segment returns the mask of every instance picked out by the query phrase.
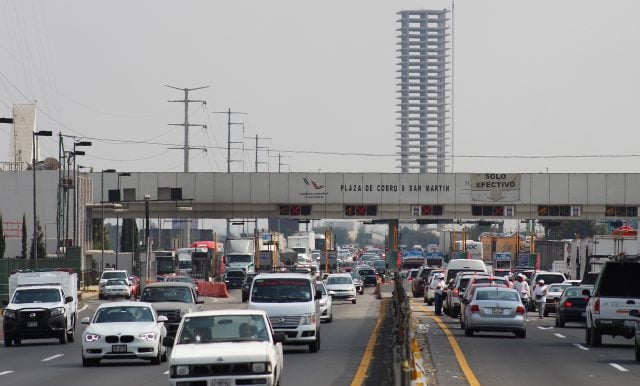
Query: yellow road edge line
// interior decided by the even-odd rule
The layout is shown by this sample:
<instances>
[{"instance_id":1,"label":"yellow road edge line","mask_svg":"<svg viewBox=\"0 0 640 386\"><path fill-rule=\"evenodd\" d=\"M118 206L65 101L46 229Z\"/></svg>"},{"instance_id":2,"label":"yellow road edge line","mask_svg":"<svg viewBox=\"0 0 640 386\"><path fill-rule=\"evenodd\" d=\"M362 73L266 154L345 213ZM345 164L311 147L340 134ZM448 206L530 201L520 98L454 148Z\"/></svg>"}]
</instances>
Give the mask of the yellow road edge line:
<instances>
[{"instance_id":1,"label":"yellow road edge line","mask_svg":"<svg viewBox=\"0 0 640 386\"><path fill-rule=\"evenodd\" d=\"M380 313L375 326L368 341L363 357L360 363L357 371L352 381L351 386L361 386L364 381L366 374L370 364L373 352L374 347L376 343L380 328L385 316L386 306L388 300L386 299L381 302Z\"/></svg>"},{"instance_id":2,"label":"yellow road edge line","mask_svg":"<svg viewBox=\"0 0 640 386\"><path fill-rule=\"evenodd\" d=\"M446 335L455 355L460 367L464 374L470 386L479 386L480 384L475 375L468 364L455 338L451 332L445 324L430 311L420 304L414 303L424 312L434 320L440 327Z\"/></svg>"}]
</instances>

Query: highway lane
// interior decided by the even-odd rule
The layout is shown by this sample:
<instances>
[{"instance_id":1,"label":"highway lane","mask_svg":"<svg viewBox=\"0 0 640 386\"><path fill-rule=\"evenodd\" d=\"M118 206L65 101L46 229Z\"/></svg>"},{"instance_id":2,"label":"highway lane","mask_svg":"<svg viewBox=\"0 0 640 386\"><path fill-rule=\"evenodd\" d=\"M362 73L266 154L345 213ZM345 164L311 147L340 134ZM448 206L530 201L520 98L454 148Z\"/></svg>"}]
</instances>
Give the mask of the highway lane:
<instances>
[{"instance_id":1,"label":"highway lane","mask_svg":"<svg viewBox=\"0 0 640 386\"><path fill-rule=\"evenodd\" d=\"M634 360L633 341L622 338L603 337L603 347L595 348L586 345L584 339L584 327L579 324L567 324L567 328L555 328L553 316L539 321L536 314L529 313L526 339L519 339L508 333L478 333L473 337L466 337L457 320L444 315L440 318L451 332L459 346L471 370L481 385L512 385L517 381L517 385L600 385L604 384L627 385L640 385L640 363ZM439 385L457 385L468 384L455 355L441 328L433 321L433 307L425 307L420 301L414 300L412 307L421 323L426 324L430 329L425 333L428 344L428 349L436 369L436 376Z\"/></svg>"},{"instance_id":2,"label":"highway lane","mask_svg":"<svg viewBox=\"0 0 640 386\"><path fill-rule=\"evenodd\" d=\"M111 386L115 383L130 385L151 385L166 384L168 367L166 363L154 365L144 361L103 361L99 367L83 368L81 362L81 347L80 338L85 325L78 325L76 331L76 342L62 345L55 340L25 340L21 346L7 348L0 345L0 384L4 386L13 385L74 385ZM373 289L369 287L364 295L358 296L358 301L355 305L348 302L336 302L334 310L334 319L332 323L323 323L321 328L322 338L322 347L318 353L312 354L303 346L285 346L285 357L283 379L285 385L299 384L302 378L306 385L344 385L350 383L362 358L366 345L379 313L380 301L372 295ZM229 299L207 299L204 309L245 309L247 304L240 302L240 290L231 290ZM88 307L81 313L79 318L92 315L97 305L103 302L95 299L90 299L83 302Z\"/></svg>"}]
</instances>

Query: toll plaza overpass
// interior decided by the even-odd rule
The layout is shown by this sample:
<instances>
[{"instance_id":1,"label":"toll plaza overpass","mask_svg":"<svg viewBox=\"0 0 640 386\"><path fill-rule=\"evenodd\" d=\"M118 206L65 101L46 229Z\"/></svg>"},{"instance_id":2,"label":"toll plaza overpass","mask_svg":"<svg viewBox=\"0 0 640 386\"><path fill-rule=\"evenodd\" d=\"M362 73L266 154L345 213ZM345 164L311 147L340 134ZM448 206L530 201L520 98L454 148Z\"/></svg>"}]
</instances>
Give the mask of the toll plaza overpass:
<instances>
[{"instance_id":1,"label":"toll plaza overpass","mask_svg":"<svg viewBox=\"0 0 640 386\"><path fill-rule=\"evenodd\" d=\"M193 219L256 218L414 220L419 223L434 223L457 219L494 219L595 220L637 218L640 204L640 174L630 173L581 174L563 173L446 173L442 174L356 173L193 173L132 172L125 176L114 173L91 173L92 199L87 204L87 215L94 218L113 217L117 212L120 218L140 218L145 216L145 195L148 195L150 218L189 218Z\"/></svg>"}]
</instances>

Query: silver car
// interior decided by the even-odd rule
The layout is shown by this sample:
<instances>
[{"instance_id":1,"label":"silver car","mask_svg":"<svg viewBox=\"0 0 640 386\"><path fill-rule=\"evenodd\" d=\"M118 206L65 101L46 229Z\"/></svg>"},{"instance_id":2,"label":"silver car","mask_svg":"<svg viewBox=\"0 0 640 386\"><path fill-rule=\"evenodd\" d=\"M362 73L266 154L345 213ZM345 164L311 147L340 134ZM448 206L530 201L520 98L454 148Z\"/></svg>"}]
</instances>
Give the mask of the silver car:
<instances>
[{"instance_id":1,"label":"silver car","mask_svg":"<svg viewBox=\"0 0 640 386\"><path fill-rule=\"evenodd\" d=\"M323 281L318 281L316 287L317 291L321 292L322 296L319 301L320 309L320 320L331 324L333 318L332 307L332 297L336 293L333 291L328 291Z\"/></svg>"},{"instance_id":2,"label":"silver car","mask_svg":"<svg viewBox=\"0 0 640 386\"><path fill-rule=\"evenodd\" d=\"M518 338L526 338L526 313L525 308L521 301L518 293L515 289L503 287L494 286L476 288L471 295L461 300L464 305L463 313L465 336L473 336L474 332L484 331L513 332Z\"/></svg>"}]
</instances>

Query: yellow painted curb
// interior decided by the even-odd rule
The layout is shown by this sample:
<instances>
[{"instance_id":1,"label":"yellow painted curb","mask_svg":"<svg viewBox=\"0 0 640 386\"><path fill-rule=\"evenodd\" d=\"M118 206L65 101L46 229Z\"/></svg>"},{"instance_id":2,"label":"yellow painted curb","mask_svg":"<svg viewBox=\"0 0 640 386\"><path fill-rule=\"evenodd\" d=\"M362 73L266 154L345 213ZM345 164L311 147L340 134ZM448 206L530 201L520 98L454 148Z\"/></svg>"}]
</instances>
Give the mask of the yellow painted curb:
<instances>
[{"instance_id":1,"label":"yellow painted curb","mask_svg":"<svg viewBox=\"0 0 640 386\"><path fill-rule=\"evenodd\" d=\"M382 322L384 320L387 301L386 299L381 302L380 311L376 324L372 332L364 352L363 357L356 373L351 383L351 386L361 386L365 380L366 374L370 364L373 352L377 339Z\"/></svg>"}]
</instances>

